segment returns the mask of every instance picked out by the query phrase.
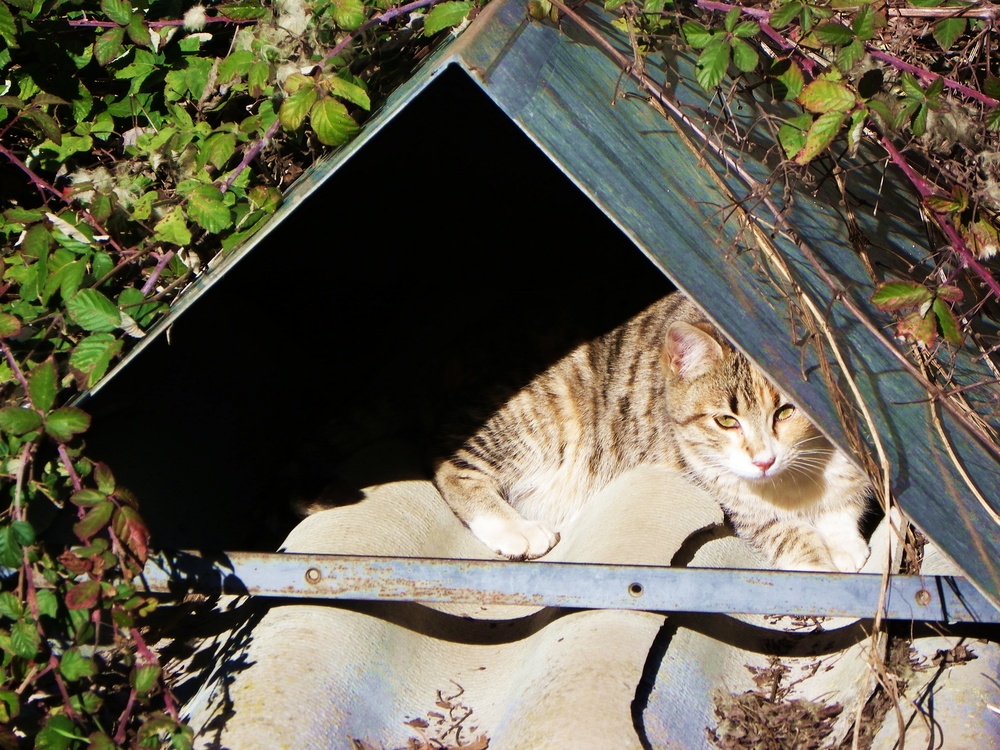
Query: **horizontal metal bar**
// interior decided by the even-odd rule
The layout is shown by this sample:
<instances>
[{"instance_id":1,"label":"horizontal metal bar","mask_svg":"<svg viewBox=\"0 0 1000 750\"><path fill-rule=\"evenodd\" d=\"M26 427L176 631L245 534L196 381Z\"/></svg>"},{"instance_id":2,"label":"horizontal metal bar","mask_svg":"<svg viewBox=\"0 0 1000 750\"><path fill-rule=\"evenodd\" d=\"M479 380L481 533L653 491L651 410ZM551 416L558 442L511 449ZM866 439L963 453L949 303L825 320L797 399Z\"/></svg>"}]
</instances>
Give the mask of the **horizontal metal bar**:
<instances>
[{"instance_id":1,"label":"horizontal metal bar","mask_svg":"<svg viewBox=\"0 0 1000 750\"><path fill-rule=\"evenodd\" d=\"M269 553L217 553L173 552L154 555L147 564L143 576L150 591L179 593L190 590L293 598L477 603L603 609L873 618L879 606L881 587L880 575L611 565L600 564L458 560ZM897 575L889 578L883 616L888 619L952 622L1000 623L1000 612L962 577Z\"/></svg>"}]
</instances>

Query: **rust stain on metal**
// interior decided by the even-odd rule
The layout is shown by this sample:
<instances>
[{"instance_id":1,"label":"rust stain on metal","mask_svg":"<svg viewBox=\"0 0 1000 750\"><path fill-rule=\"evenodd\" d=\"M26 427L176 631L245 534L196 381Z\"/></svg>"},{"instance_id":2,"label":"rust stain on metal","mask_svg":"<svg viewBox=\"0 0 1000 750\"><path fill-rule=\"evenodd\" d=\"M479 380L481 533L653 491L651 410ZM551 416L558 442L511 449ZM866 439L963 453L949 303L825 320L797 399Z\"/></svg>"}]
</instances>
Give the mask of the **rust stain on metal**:
<instances>
[{"instance_id":1,"label":"rust stain on metal","mask_svg":"<svg viewBox=\"0 0 1000 750\"><path fill-rule=\"evenodd\" d=\"M931 593L926 589L919 589L915 595L915 600L918 605L922 606L926 606L930 604L933 598Z\"/></svg>"},{"instance_id":2,"label":"rust stain on metal","mask_svg":"<svg viewBox=\"0 0 1000 750\"><path fill-rule=\"evenodd\" d=\"M305 579L308 583L313 584L319 583L322 579L322 574L316 567L311 567L306 570L305 575Z\"/></svg>"}]
</instances>

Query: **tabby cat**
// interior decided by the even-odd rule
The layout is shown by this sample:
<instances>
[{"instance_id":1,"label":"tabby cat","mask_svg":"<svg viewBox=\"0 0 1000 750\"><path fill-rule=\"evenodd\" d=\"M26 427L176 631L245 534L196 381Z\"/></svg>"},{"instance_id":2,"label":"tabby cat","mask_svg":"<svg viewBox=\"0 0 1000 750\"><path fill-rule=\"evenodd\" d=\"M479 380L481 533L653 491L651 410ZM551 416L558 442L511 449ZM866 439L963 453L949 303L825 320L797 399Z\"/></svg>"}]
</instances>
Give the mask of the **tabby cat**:
<instances>
[{"instance_id":1,"label":"tabby cat","mask_svg":"<svg viewBox=\"0 0 1000 750\"><path fill-rule=\"evenodd\" d=\"M742 355L732 348L686 297L673 292L610 333L577 347L509 399L452 455L437 462L434 482L456 515L490 548L513 560L542 557L559 541L559 532L603 486L633 467L654 464L680 470L720 501L738 533L780 569L858 571L870 552L858 529L870 489L866 476L841 452Z\"/></svg>"}]
</instances>

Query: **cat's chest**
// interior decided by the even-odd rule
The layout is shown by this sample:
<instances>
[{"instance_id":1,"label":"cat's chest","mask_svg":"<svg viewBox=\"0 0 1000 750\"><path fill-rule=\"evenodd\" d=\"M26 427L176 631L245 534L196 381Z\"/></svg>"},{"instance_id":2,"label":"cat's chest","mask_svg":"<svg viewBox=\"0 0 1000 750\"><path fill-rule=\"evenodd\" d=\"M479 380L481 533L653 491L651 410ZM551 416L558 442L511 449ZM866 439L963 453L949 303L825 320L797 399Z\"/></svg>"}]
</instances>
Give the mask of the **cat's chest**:
<instances>
[{"instance_id":1,"label":"cat's chest","mask_svg":"<svg viewBox=\"0 0 1000 750\"><path fill-rule=\"evenodd\" d=\"M576 516L588 498L608 482L608 471L601 466L600 456L576 446L564 448L558 457L538 455L521 466L517 476L513 477L507 491L508 501L526 517L544 520L558 528Z\"/></svg>"}]
</instances>

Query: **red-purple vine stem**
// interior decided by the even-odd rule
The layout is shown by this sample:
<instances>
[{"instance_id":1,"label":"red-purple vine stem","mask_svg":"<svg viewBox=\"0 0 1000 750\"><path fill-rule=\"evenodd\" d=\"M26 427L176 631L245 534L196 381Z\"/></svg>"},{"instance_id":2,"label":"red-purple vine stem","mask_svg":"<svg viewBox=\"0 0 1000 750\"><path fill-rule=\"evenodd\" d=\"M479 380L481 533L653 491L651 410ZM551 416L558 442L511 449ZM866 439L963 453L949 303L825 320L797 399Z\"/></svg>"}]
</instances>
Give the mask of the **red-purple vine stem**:
<instances>
[{"instance_id":1,"label":"red-purple vine stem","mask_svg":"<svg viewBox=\"0 0 1000 750\"><path fill-rule=\"evenodd\" d=\"M342 39L323 59L324 64L333 57L339 54L349 45L364 33L379 25L383 25L401 16L422 8L433 6L443 0L415 0L415 1L386 11L375 16L366 21L353 32ZM234 169L219 185L220 190L224 193L229 189L242 171L256 158L278 130L280 122L276 119L269 127L262 138L257 141L246 151L242 160Z\"/></svg>"},{"instance_id":2,"label":"red-purple vine stem","mask_svg":"<svg viewBox=\"0 0 1000 750\"><path fill-rule=\"evenodd\" d=\"M892 161L906 176L923 200L925 206L934 213L935 218L959 259L962 265L973 271L991 292L1000 300L1000 284L988 269L978 262L947 214L930 208L926 199L936 195L932 187L920 174L916 172L887 136L883 135L880 142Z\"/></svg>"}]
</instances>

